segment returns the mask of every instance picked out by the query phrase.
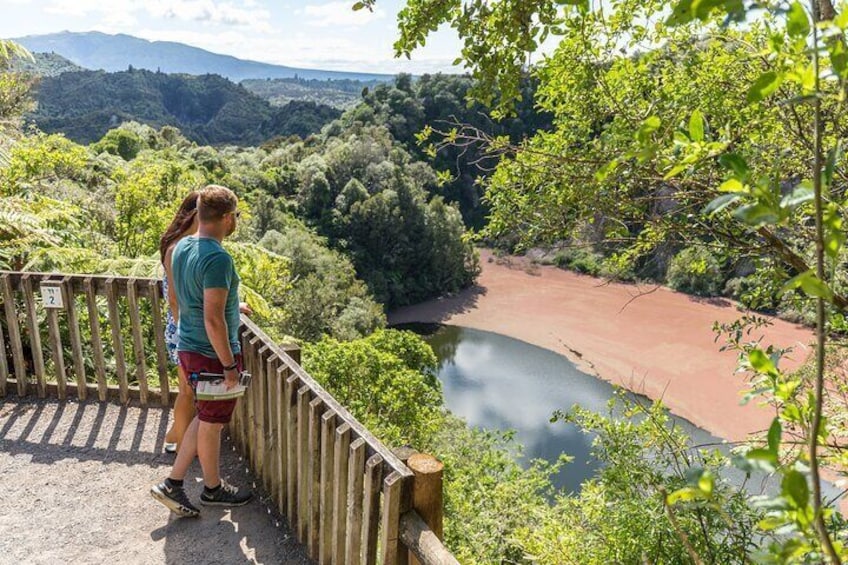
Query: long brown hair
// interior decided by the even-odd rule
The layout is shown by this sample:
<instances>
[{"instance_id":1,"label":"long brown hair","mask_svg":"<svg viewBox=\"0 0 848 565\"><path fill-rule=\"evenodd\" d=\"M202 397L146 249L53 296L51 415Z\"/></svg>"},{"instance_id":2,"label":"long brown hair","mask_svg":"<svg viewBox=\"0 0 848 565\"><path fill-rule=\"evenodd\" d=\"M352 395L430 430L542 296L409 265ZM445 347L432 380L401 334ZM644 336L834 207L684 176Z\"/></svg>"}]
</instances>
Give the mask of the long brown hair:
<instances>
[{"instance_id":1,"label":"long brown hair","mask_svg":"<svg viewBox=\"0 0 848 565\"><path fill-rule=\"evenodd\" d=\"M166 253L171 245L175 242L187 231L191 228L197 214L197 208L199 191L191 191L185 198L180 205L174 218L162 236L161 236L159 249L160 253L160 261L164 265Z\"/></svg>"}]
</instances>

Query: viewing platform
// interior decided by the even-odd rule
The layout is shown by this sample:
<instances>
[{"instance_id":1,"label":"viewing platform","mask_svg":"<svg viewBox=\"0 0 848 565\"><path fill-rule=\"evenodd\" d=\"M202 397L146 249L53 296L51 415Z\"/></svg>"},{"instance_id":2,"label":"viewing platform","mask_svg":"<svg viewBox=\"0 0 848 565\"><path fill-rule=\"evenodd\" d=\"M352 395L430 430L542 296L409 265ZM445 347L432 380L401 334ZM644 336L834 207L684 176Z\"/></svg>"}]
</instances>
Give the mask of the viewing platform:
<instances>
[{"instance_id":1,"label":"viewing platform","mask_svg":"<svg viewBox=\"0 0 848 565\"><path fill-rule=\"evenodd\" d=\"M159 280L130 277L0 272L0 340L4 348L0 360L0 457L5 493L0 502L0 524L7 533L0 545L5 558L30 562L101 562L110 559L123 563L270 563L395 564L418 560L422 565L457 563L440 541L442 533L441 465L430 456L413 454L407 463L381 443L300 366L300 349L280 346L247 317L242 315L240 335L246 370L254 376L247 393L239 402L222 449L222 472L232 484L254 488L258 495L248 506L231 509L204 509L200 520L176 519L148 496L149 487L168 473L174 458L162 451L173 396L163 332L163 302ZM190 497L200 492L199 467L195 463L187 480Z\"/></svg>"}]
</instances>

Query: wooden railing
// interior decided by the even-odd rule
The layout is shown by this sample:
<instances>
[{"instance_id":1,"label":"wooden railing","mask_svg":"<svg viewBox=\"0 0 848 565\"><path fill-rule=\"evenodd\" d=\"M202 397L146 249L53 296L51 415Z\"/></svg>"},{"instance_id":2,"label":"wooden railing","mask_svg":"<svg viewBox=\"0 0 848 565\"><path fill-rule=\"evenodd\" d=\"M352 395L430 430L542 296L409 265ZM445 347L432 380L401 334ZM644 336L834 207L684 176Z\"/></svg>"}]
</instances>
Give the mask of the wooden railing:
<instances>
[{"instance_id":1,"label":"wooden railing","mask_svg":"<svg viewBox=\"0 0 848 565\"><path fill-rule=\"evenodd\" d=\"M254 376L246 396L238 402L229 430L235 443L279 511L286 516L299 541L306 545L310 557L321 563L343 564L406 563L410 556L425 565L457 563L441 543L441 471L412 470L380 442L299 365L299 350L276 345L251 319L242 316L240 336L246 369ZM142 278L10 272L0 271L0 290L5 324L0 324L0 397L8 394L68 397L71 393L82 399L96 395L99 400L116 399L126 404L132 397L144 406L154 401L166 407L170 404L169 369L163 335L163 302L159 280ZM46 328L48 348L41 342Z\"/></svg>"}]
</instances>

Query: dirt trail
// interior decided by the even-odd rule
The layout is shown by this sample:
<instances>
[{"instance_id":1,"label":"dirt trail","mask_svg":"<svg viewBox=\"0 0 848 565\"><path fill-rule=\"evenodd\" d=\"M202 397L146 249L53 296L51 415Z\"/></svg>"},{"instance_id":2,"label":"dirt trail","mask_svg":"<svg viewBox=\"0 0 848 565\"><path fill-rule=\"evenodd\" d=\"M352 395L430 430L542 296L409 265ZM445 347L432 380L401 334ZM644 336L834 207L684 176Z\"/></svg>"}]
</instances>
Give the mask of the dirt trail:
<instances>
[{"instance_id":1,"label":"dirt trail","mask_svg":"<svg viewBox=\"0 0 848 565\"><path fill-rule=\"evenodd\" d=\"M148 564L231 564L254 563L295 564L309 563L301 546L295 541L284 521L259 496L246 506L232 509L204 508L200 519L176 519L168 510L150 498L148 488L166 476L175 456L162 453L162 442L167 426L167 412L159 408L124 407L112 404L22 400L11 397L0 401L0 563ZM242 488L254 480L227 440L223 445L222 470L225 478ZM195 462L186 481L189 496L197 502L202 487L199 466Z\"/></svg>"},{"instance_id":2,"label":"dirt trail","mask_svg":"<svg viewBox=\"0 0 848 565\"><path fill-rule=\"evenodd\" d=\"M724 299L702 300L662 288L616 284L546 266L530 266L524 259L512 259L510 264L498 264L487 250L481 253L482 272L477 285L454 297L432 301L391 312L388 320L392 324L411 322L441 322L495 332L522 340L565 355L584 369L609 381L653 398L662 398L672 411L722 438L739 441L752 432L767 429L774 414L753 404L740 406L743 378L735 373L736 355L731 352L720 352L712 328L714 321L729 322L741 317L735 303ZM813 334L808 328L773 319L774 324L766 332L766 343L795 348L794 354L783 365L795 368L808 356Z\"/></svg>"}]
</instances>

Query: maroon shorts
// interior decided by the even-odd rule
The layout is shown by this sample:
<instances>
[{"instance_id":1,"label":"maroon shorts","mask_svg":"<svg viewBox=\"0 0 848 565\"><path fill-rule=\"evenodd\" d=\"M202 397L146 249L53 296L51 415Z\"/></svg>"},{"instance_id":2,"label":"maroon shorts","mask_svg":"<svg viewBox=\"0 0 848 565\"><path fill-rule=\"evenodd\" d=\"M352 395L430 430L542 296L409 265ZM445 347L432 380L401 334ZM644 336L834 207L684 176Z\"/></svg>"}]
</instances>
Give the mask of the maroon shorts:
<instances>
[{"instance_id":1,"label":"maroon shorts","mask_svg":"<svg viewBox=\"0 0 848 565\"><path fill-rule=\"evenodd\" d=\"M191 381L190 374L195 373L206 372L223 373L223 366L217 358L210 358L196 352L178 351L179 360L189 384L193 390L196 384ZM229 422L235 407L237 399L213 401L196 400L197 416L202 422L224 424ZM236 354L235 359L238 364L238 371L242 370L242 354Z\"/></svg>"}]
</instances>

